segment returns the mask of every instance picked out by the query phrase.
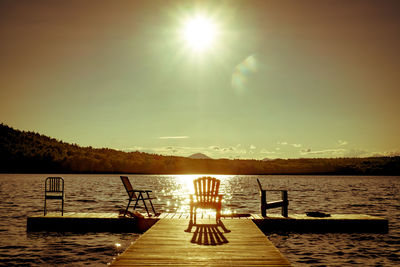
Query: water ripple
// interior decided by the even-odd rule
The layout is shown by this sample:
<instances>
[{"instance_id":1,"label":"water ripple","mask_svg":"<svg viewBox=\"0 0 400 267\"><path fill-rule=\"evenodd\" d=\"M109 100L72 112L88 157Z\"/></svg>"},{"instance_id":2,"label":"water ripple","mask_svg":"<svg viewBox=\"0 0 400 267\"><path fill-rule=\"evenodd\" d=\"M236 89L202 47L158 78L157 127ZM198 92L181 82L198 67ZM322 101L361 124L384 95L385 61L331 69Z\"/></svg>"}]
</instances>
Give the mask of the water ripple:
<instances>
[{"instance_id":1,"label":"water ripple","mask_svg":"<svg viewBox=\"0 0 400 267\"><path fill-rule=\"evenodd\" d=\"M344 266L349 265L372 266L399 266L400 220L399 208L400 204L400 177L376 177L310 176L248 176L220 175L221 183L221 190L225 195L223 206L224 211L240 213L259 213L259 194L256 178L259 178L264 187L270 189L289 189L289 213L303 213L311 207L316 210L332 213L362 213L387 217L390 221L390 233L385 235L375 234L317 234L275 233L269 234L269 238L289 260L295 266ZM0 248L1 264L8 266L19 265L62 265L73 266L106 264L140 236L136 234L94 233L85 234L65 233L26 233L26 216L36 214L41 215L43 211L43 184L45 175L20 175L0 174L1 191L0 198L1 229ZM63 175L66 183L66 194L65 209L69 211L82 212L115 212L126 206L126 193L118 175ZM155 206L158 212L187 212L189 208L188 196L192 191L192 180L198 176L184 175L130 175L131 181L137 189L152 189L156 196ZM267 196L274 200L280 198L279 194ZM49 209L56 209L58 205L50 205Z\"/></svg>"}]
</instances>

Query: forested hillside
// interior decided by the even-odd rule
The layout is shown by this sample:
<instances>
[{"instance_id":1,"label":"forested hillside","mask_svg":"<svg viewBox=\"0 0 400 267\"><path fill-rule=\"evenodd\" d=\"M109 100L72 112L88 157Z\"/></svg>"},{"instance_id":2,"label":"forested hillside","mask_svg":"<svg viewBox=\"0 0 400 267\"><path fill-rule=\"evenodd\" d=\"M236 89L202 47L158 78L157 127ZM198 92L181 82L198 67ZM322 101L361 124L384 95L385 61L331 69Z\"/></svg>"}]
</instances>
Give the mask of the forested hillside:
<instances>
[{"instance_id":1,"label":"forested hillside","mask_svg":"<svg viewBox=\"0 0 400 267\"><path fill-rule=\"evenodd\" d=\"M128 173L151 174L177 174L202 173L225 174L332 174L365 175L400 175L400 157L349 158L319 159L279 159L267 161L254 160L202 159L195 159L171 156L164 156L139 152L126 152L105 148L80 147L74 144L70 144L36 133L16 130L1 123L0 128L0 172L21 173Z\"/></svg>"}]
</instances>

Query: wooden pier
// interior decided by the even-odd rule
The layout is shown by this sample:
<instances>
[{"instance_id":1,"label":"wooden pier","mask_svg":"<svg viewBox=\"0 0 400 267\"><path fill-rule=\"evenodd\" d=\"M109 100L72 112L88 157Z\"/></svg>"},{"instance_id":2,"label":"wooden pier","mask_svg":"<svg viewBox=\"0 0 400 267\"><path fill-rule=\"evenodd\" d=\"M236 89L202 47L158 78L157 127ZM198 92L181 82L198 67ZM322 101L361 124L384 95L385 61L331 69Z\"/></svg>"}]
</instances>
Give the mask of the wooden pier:
<instances>
[{"instance_id":1,"label":"wooden pier","mask_svg":"<svg viewBox=\"0 0 400 267\"><path fill-rule=\"evenodd\" d=\"M67 212L62 217L60 213L49 213L45 216L41 215L35 215L27 217L27 231L30 232L44 231L67 232L132 232L141 233L146 231L155 223L159 220L159 218L147 217L143 219L137 219L126 217L120 217L118 213L89 213Z\"/></svg>"},{"instance_id":2,"label":"wooden pier","mask_svg":"<svg viewBox=\"0 0 400 267\"><path fill-rule=\"evenodd\" d=\"M184 232L188 225L189 219L189 213L164 213L156 217L133 218L122 217L117 213L81 213L69 212L61 216L61 213L52 213L29 216L27 220L27 231L87 232L135 232L144 234L123 253L113 261L112 266L181 265L190 266L194 265L243 266L290 266L290 264L272 244L264 234L277 231L322 233L327 232L357 232L388 233L388 220L381 217L359 214L333 214L329 217L316 218L300 214L292 214L287 217L276 214L269 214L265 217L255 214L238 214L221 216L224 227L230 231L226 233L223 228L215 226L215 215L203 214L198 214L198 223L202 226L194 226L191 233Z\"/></svg>"},{"instance_id":3,"label":"wooden pier","mask_svg":"<svg viewBox=\"0 0 400 267\"><path fill-rule=\"evenodd\" d=\"M313 217L309 217L304 214L291 214L286 218L279 214L269 214L265 217L255 214L237 214L233 216L222 215L223 221L236 220L246 220L253 221L264 233L273 232L310 232L308 233L342 232L387 233L389 231L388 222L386 218L368 215L358 214L333 214L329 217L319 218ZM146 231L160 219L180 219L189 220L189 213L163 213L157 217L147 217L146 215L143 219L118 217L118 213L80 213L70 212L61 217L61 213L50 213L45 216L41 215L35 215L27 217L27 231L46 231L69 232L133 232L142 233ZM207 214L199 214L197 218L204 219L215 219L215 215L211 216Z\"/></svg>"},{"instance_id":4,"label":"wooden pier","mask_svg":"<svg viewBox=\"0 0 400 267\"><path fill-rule=\"evenodd\" d=\"M253 220L262 231L266 233L275 232L286 232L309 233L326 233L330 232L337 233L388 233L389 229L389 223L387 219L381 217L362 214L333 214L328 217L310 217L305 214L294 214L290 215L286 218L281 216L280 214L270 214L266 217L257 218Z\"/></svg>"},{"instance_id":5,"label":"wooden pier","mask_svg":"<svg viewBox=\"0 0 400 267\"><path fill-rule=\"evenodd\" d=\"M170 219L166 218L161 219L145 233L123 253L117 257L111 265L114 266L196 266L200 265L215 266L291 266L288 261L251 220L241 220L237 219L227 220L222 220L225 228L230 231L225 231L220 227L216 227L215 220L200 220L199 226L194 226L191 233L184 232L188 225L188 220L180 218L176 219Z\"/></svg>"}]
</instances>

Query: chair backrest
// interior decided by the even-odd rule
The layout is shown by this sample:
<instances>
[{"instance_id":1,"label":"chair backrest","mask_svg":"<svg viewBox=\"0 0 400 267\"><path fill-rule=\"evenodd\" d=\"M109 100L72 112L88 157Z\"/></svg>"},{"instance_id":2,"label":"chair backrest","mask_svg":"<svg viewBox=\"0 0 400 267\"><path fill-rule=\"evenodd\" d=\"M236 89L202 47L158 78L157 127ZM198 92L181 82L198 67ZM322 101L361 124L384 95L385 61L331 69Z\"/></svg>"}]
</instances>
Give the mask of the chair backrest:
<instances>
[{"instance_id":1,"label":"chair backrest","mask_svg":"<svg viewBox=\"0 0 400 267\"><path fill-rule=\"evenodd\" d=\"M257 179L257 180L260 191L263 191L262 186L258 178Z\"/></svg>"},{"instance_id":2,"label":"chair backrest","mask_svg":"<svg viewBox=\"0 0 400 267\"><path fill-rule=\"evenodd\" d=\"M45 181L45 193L63 193L64 191L64 181L62 177L47 177Z\"/></svg>"},{"instance_id":3,"label":"chair backrest","mask_svg":"<svg viewBox=\"0 0 400 267\"><path fill-rule=\"evenodd\" d=\"M193 182L195 191L195 195L197 202L215 202L217 201L217 197L219 192L220 180L217 179L213 177L200 177L202 178L195 179Z\"/></svg>"},{"instance_id":4,"label":"chair backrest","mask_svg":"<svg viewBox=\"0 0 400 267\"><path fill-rule=\"evenodd\" d=\"M122 183L123 183L126 190L130 198L136 198L136 195L134 191L133 192L133 188L128 177L126 176L120 176Z\"/></svg>"}]
</instances>

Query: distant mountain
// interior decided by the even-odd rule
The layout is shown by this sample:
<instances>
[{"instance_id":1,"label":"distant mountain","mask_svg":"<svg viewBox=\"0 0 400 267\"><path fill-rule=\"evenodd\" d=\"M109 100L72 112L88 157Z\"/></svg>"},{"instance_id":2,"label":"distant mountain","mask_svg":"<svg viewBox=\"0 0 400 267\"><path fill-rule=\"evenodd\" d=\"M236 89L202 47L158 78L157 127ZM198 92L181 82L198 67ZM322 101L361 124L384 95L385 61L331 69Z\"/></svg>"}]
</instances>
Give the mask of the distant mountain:
<instances>
[{"instance_id":1,"label":"distant mountain","mask_svg":"<svg viewBox=\"0 0 400 267\"><path fill-rule=\"evenodd\" d=\"M196 153L194 154L193 154L189 156L188 157L188 158L195 159L212 159L206 155L202 153Z\"/></svg>"}]
</instances>

